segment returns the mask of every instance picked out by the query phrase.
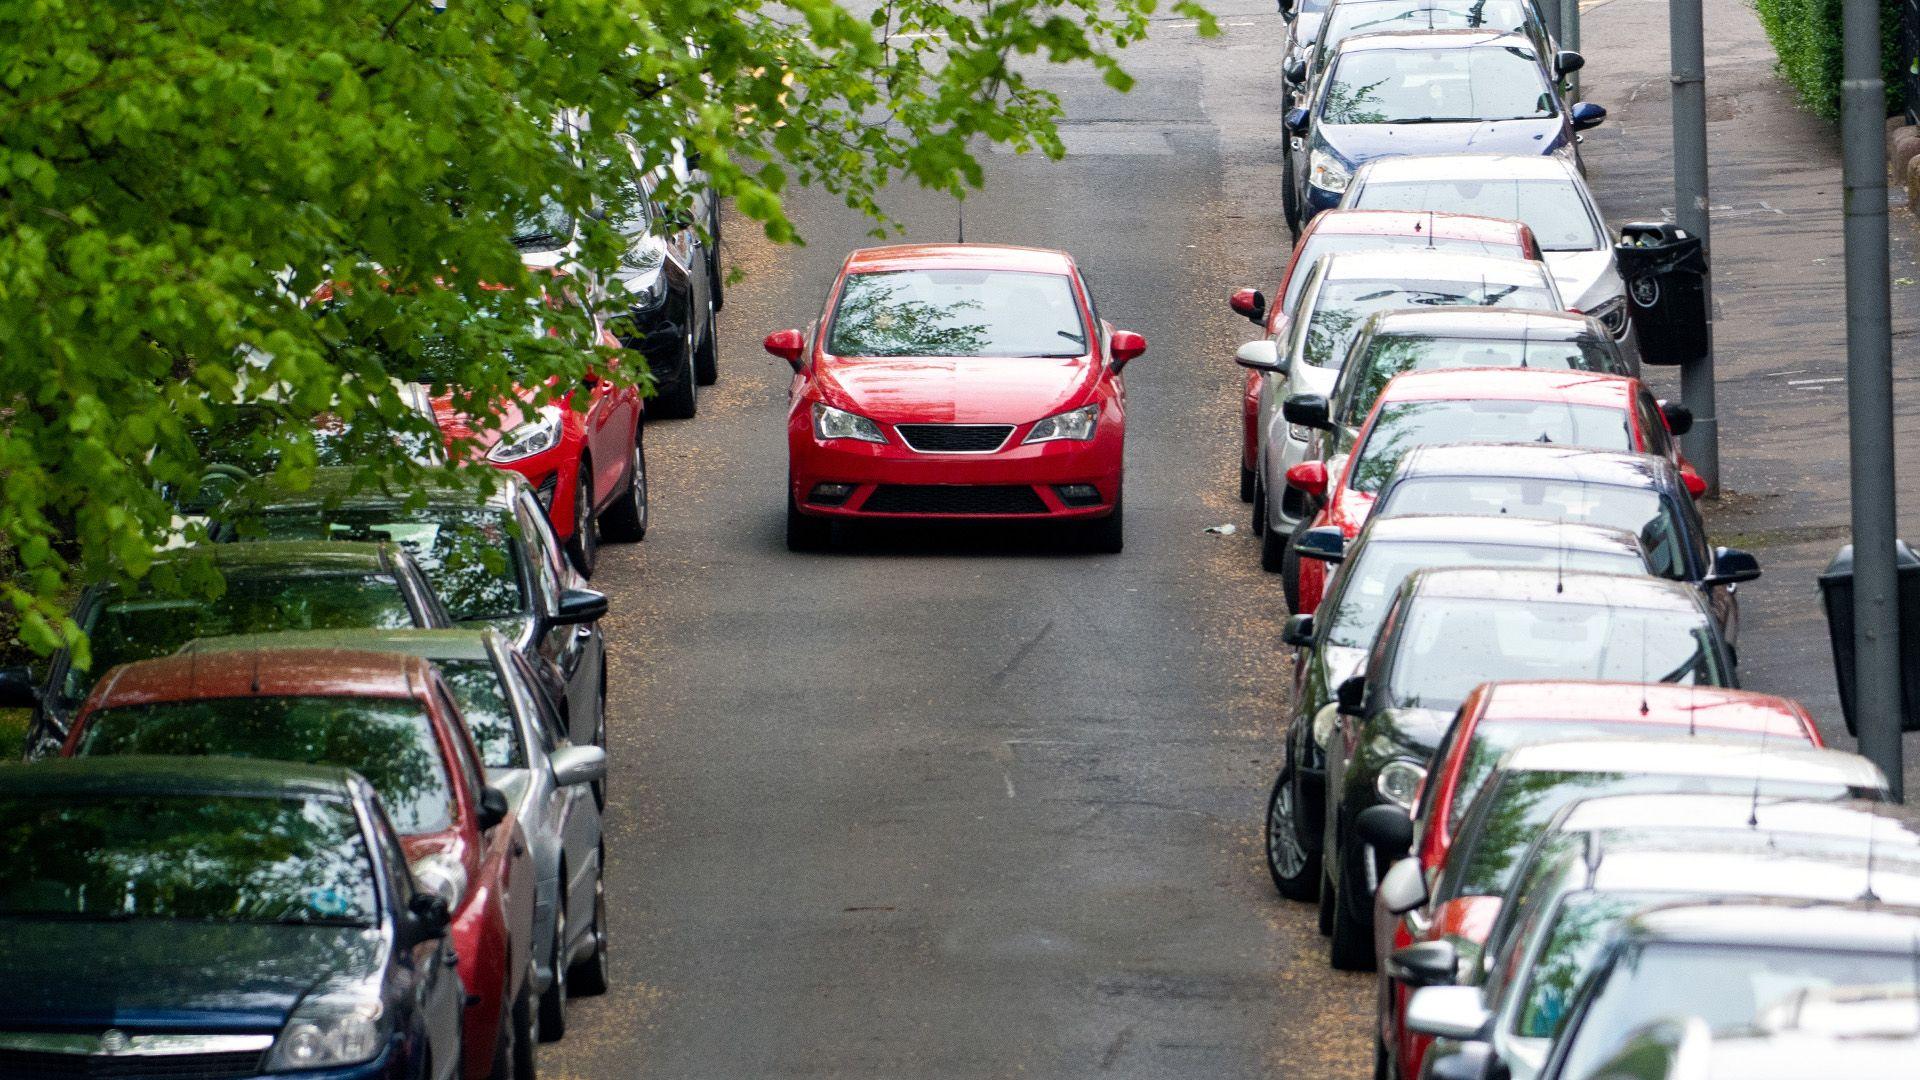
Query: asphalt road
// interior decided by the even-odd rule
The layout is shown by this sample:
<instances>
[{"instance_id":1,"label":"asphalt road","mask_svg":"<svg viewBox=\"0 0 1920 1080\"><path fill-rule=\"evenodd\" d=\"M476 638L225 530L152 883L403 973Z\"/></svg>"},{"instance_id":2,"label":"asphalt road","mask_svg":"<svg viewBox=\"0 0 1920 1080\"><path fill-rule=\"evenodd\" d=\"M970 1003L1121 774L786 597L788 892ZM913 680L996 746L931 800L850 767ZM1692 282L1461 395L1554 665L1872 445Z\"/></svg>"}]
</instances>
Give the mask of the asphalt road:
<instances>
[{"instance_id":1,"label":"asphalt road","mask_svg":"<svg viewBox=\"0 0 1920 1080\"><path fill-rule=\"evenodd\" d=\"M1049 76L1069 108L1066 162L990 154L988 190L967 201L966 239L1070 248L1090 275L1105 318L1148 337L1149 353L1129 368L1128 547L1122 556L1080 555L1042 534L889 533L831 555L789 555L783 543L785 365L759 348L766 331L809 321L846 250L871 242L867 224L818 193L795 200L807 247L775 249L735 221L726 257L745 271L722 312L722 377L694 420L649 428L655 524L643 545L605 549L597 583L612 594L610 883L617 984L606 998L576 1001L574 1032L541 1055L546 1074L578 1078L1360 1076L1369 1064L1361 1021L1370 983L1328 971L1310 908L1279 902L1264 874L1258 833L1291 663L1277 644L1284 608L1277 578L1258 571L1234 488L1235 346L1253 330L1224 309L1231 286L1272 278L1288 247L1270 194L1279 189L1274 37L1283 27L1267 0L1216 4L1227 33L1208 42L1174 19L1126 57L1139 85L1123 98L1082 70ZM952 200L904 191L889 199L911 240L950 241L956 225ZM1205 533L1230 521L1239 536Z\"/></svg>"}]
</instances>

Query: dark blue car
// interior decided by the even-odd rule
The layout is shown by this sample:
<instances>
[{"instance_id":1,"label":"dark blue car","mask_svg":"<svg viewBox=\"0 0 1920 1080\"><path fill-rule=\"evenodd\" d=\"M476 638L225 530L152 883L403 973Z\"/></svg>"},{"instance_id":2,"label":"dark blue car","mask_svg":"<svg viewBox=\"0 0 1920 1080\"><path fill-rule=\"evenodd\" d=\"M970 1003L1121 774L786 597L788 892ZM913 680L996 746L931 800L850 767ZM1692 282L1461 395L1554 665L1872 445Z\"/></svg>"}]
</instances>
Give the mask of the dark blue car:
<instances>
[{"instance_id":1,"label":"dark blue car","mask_svg":"<svg viewBox=\"0 0 1920 1080\"><path fill-rule=\"evenodd\" d=\"M55 762L0 770L0 947L9 986L0 1000L0 1076L170 1077L228 1080L268 1075L284 1080L447 1080L458 1075L461 988L446 935L448 913L443 899L415 890L398 842L369 784L346 770L260 761L129 757Z\"/></svg>"},{"instance_id":2,"label":"dark blue car","mask_svg":"<svg viewBox=\"0 0 1920 1080\"><path fill-rule=\"evenodd\" d=\"M1362 34L1341 41L1306 105L1286 114L1289 143L1286 164L1289 204L1300 225L1339 202L1356 168L1369 160L1390 155L1480 153L1577 155L1575 133L1601 124L1606 110L1586 102L1567 107L1547 70L1564 66L1559 58L1542 59L1528 35L1480 30Z\"/></svg>"}]
</instances>

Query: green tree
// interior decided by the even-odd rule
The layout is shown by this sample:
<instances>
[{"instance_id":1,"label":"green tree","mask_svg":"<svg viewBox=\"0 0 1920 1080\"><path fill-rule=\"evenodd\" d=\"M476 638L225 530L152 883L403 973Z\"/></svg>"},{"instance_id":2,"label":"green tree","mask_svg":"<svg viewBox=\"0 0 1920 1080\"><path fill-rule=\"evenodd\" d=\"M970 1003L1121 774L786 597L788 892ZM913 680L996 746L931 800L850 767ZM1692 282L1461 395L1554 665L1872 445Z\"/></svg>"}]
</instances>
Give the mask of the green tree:
<instances>
[{"instance_id":1,"label":"green tree","mask_svg":"<svg viewBox=\"0 0 1920 1080\"><path fill-rule=\"evenodd\" d=\"M0 260L0 531L22 568L0 590L25 642L43 651L80 639L58 600L77 576L142 575L169 530L198 535L173 509L198 497L207 476L204 432L226 429L241 406L278 479L295 484L316 465L315 418L375 436L353 462L389 483L409 483L432 464L410 459L404 441L437 438L429 419L411 410L392 378L428 372L481 427L499 422L499 402L518 384L563 399L594 359L583 311L526 302L551 283L528 275L511 240L517 222L569 217L581 230L572 295L597 299L621 260L613 213L634 176L685 148L740 211L781 243L801 238L780 199L796 183L824 187L885 228L882 189L901 178L959 195L983 179L974 151L984 141L1059 157L1058 100L1027 77L1041 63L1091 63L1116 90L1130 85L1116 53L1144 35L1160 0L887 0L877 6L832 0L258 0L0 0ZM1194 0L1173 0L1169 9L1213 25ZM669 177L661 194L669 204L684 197Z\"/></svg>"}]
</instances>

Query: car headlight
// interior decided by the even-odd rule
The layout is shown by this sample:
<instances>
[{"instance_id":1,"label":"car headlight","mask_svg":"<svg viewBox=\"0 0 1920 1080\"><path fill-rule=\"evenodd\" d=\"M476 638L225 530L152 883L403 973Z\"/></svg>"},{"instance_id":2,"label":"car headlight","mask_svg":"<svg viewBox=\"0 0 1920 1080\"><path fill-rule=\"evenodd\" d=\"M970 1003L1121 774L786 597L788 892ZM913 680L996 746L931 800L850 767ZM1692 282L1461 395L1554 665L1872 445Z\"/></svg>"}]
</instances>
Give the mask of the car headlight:
<instances>
[{"instance_id":1,"label":"car headlight","mask_svg":"<svg viewBox=\"0 0 1920 1080\"><path fill-rule=\"evenodd\" d=\"M540 409L537 418L512 429L490 449L486 457L493 462L508 462L517 461L550 450L560 442L563 430L563 414L560 407L548 404Z\"/></svg>"},{"instance_id":2,"label":"car headlight","mask_svg":"<svg viewBox=\"0 0 1920 1080\"><path fill-rule=\"evenodd\" d=\"M443 853L425 855L413 863L411 868L415 882L418 887L439 897L446 902L449 913L457 913L468 884L467 874L463 865L456 857Z\"/></svg>"},{"instance_id":3,"label":"car headlight","mask_svg":"<svg viewBox=\"0 0 1920 1080\"><path fill-rule=\"evenodd\" d=\"M1334 193L1344 193L1348 186L1352 172L1328 152L1317 149L1309 154L1309 182L1312 186Z\"/></svg>"},{"instance_id":4,"label":"car headlight","mask_svg":"<svg viewBox=\"0 0 1920 1080\"><path fill-rule=\"evenodd\" d=\"M850 439L885 444L888 440L878 424L871 419L817 402L812 405L813 426L816 437L822 441L841 439Z\"/></svg>"},{"instance_id":5,"label":"car headlight","mask_svg":"<svg viewBox=\"0 0 1920 1080\"><path fill-rule=\"evenodd\" d=\"M1026 444L1063 440L1078 441L1087 441L1093 438L1096 429L1099 412L1098 403L1045 418L1039 421L1022 441Z\"/></svg>"},{"instance_id":6,"label":"car headlight","mask_svg":"<svg viewBox=\"0 0 1920 1080\"><path fill-rule=\"evenodd\" d=\"M1411 812L1427 774L1425 767L1408 760L1394 760L1383 766L1376 778L1376 791L1387 801Z\"/></svg>"},{"instance_id":7,"label":"car headlight","mask_svg":"<svg viewBox=\"0 0 1920 1080\"><path fill-rule=\"evenodd\" d=\"M649 311L660 306L666 300L667 286L665 275L656 269L650 273L626 279L625 284L628 295L629 306L636 311Z\"/></svg>"},{"instance_id":8,"label":"car headlight","mask_svg":"<svg viewBox=\"0 0 1920 1080\"><path fill-rule=\"evenodd\" d=\"M363 1063L377 1057L390 1035L387 1015L379 1000L369 994L359 993L348 995L319 994L302 1001L272 1046L266 1067L269 1072L288 1072L340 1067Z\"/></svg>"},{"instance_id":9,"label":"car headlight","mask_svg":"<svg viewBox=\"0 0 1920 1080\"><path fill-rule=\"evenodd\" d=\"M1338 717L1338 706L1336 702L1329 702L1315 715L1311 730L1311 736L1316 746L1323 750L1328 749Z\"/></svg>"},{"instance_id":10,"label":"car headlight","mask_svg":"<svg viewBox=\"0 0 1920 1080\"><path fill-rule=\"evenodd\" d=\"M1601 323L1611 336L1617 339L1624 338L1628 328L1628 313L1625 296L1616 296L1597 306L1587 313Z\"/></svg>"}]
</instances>

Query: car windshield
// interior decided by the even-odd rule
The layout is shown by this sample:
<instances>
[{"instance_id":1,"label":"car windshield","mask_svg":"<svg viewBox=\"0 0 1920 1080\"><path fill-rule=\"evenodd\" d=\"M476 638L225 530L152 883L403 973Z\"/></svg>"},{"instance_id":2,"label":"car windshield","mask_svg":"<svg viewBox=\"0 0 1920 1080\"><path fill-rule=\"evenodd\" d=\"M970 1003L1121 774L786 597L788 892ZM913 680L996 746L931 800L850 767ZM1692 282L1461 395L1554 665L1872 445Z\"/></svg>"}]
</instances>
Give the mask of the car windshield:
<instances>
[{"instance_id":1,"label":"car windshield","mask_svg":"<svg viewBox=\"0 0 1920 1080\"><path fill-rule=\"evenodd\" d=\"M1607 247L1586 197L1570 178L1533 180L1493 179L1454 180L1434 179L1381 182L1369 180L1356 191L1347 206L1377 210L1423 210L1494 217L1522 221L1532 230L1543 251L1594 251Z\"/></svg>"},{"instance_id":2,"label":"car windshield","mask_svg":"<svg viewBox=\"0 0 1920 1080\"><path fill-rule=\"evenodd\" d=\"M526 752L499 673L490 659L476 660L441 660L437 662L453 694L478 748L485 767L492 769L527 768Z\"/></svg>"},{"instance_id":3,"label":"car windshield","mask_svg":"<svg viewBox=\"0 0 1920 1080\"><path fill-rule=\"evenodd\" d=\"M341 801L317 798L194 795L118 795L0 799L0 918L79 920L174 919L199 921L367 926L378 914L373 868L353 806Z\"/></svg>"},{"instance_id":4,"label":"car windshield","mask_svg":"<svg viewBox=\"0 0 1920 1080\"><path fill-rule=\"evenodd\" d=\"M1588 339L1550 340L1457 337L1398 332L1375 334L1368 342L1363 355L1344 367L1332 398L1338 403L1337 421L1348 426L1358 426L1366 417L1389 381L1399 374L1416 371L1468 368L1524 368L1544 370L1576 370L1624 376L1633 374L1611 340Z\"/></svg>"},{"instance_id":5,"label":"car windshield","mask_svg":"<svg viewBox=\"0 0 1920 1080\"><path fill-rule=\"evenodd\" d=\"M846 279L832 319L828 352L847 357L900 357L905 356L1067 358L1087 355L1089 339L1069 277L1060 274L966 269L927 269L853 274Z\"/></svg>"},{"instance_id":6,"label":"car windshield","mask_svg":"<svg viewBox=\"0 0 1920 1080\"><path fill-rule=\"evenodd\" d=\"M1504 307L1543 311L1559 310L1556 298L1542 276L1531 285L1507 281L1488 281L1481 276L1466 280L1353 277L1324 280L1317 292L1301 346L1303 360L1317 368L1341 365L1352 342L1367 317L1381 311L1449 307Z\"/></svg>"},{"instance_id":7,"label":"car windshield","mask_svg":"<svg viewBox=\"0 0 1920 1080\"><path fill-rule=\"evenodd\" d=\"M1517 240L1507 242L1435 235L1424 225L1418 233L1365 233L1313 232L1291 262L1296 269L1287 282L1282 305L1283 311L1291 312L1308 277L1306 270L1325 254L1395 250L1414 250L1446 253L1450 252L1508 258L1521 258L1523 250Z\"/></svg>"},{"instance_id":8,"label":"car windshield","mask_svg":"<svg viewBox=\"0 0 1920 1080\"><path fill-rule=\"evenodd\" d=\"M521 586L518 545L508 539L516 527L509 509L474 510L430 505L414 513L397 506L343 507L331 510L316 508L268 508L260 515L261 539L392 541L410 553L453 618L464 620L505 618L526 612L530 603Z\"/></svg>"},{"instance_id":9,"label":"car windshield","mask_svg":"<svg viewBox=\"0 0 1920 1080\"><path fill-rule=\"evenodd\" d=\"M206 466L198 491L190 498L171 492L180 511L204 515L217 507L249 479L266 476L276 469L286 448L278 432L277 416L264 407L243 405L223 411L221 422L189 433ZM377 454L390 454L396 445L412 460L424 464L441 462L441 447L423 432L396 432L385 426L352 427L325 415L314 422L312 433L315 466L356 466Z\"/></svg>"},{"instance_id":10,"label":"car windshield","mask_svg":"<svg viewBox=\"0 0 1920 1080\"><path fill-rule=\"evenodd\" d=\"M408 836L450 828L454 814L452 788L430 719L418 701L360 697L249 697L181 701L110 708L95 713L85 722L77 747L78 755L216 756L291 761L349 768L365 777L378 791L397 831Z\"/></svg>"},{"instance_id":11,"label":"car windshield","mask_svg":"<svg viewBox=\"0 0 1920 1080\"><path fill-rule=\"evenodd\" d=\"M1472 398L1445 400L1388 401L1381 403L1362 444L1347 472L1346 486L1362 492L1377 492L1391 475L1404 454L1420 446L1467 443L1534 443L1616 451L1635 450L1626 410L1553 401Z\"/></svg>"},{"instance_id":12,"label":"car windshield","mask_svg":"<svg viewBox=\"0 0 1920 1080\"><path fill-rule=\"evenodd\" d=\"M1372 125L1494 121L1549 118L1557 115L1553 92L1531 50L1503 45L1465 48L1389 48L1346 51L1336 57L1322 103L1320 122L1329 125Z\"/></svg>"},{"instance_id":13,"label":"car windshield","mask_svg":"<svg viewBox=\"0 0 1920 1080\"><path fill-rule=\"evenodd\" d=\"M1617 528L1639 535L1652 574L1683 581L1689 574L1682 527L1674 503L1655 489L1564 480L1511 477L1434 477L1406 477L1393 485L1373 512L1375 517L1432 514L1470 514L1590 523Z\"/></svg>"},{"instance_id":14,"label":"car windshield","mask_svg":"<svg viewBox=\"0 0 1920 1080\"><path fill-rule=\"evenodd\" d=\"M1501 566L1551 570L1555 568L1629 574L1644 573L1645 567L1639 555L1625 551L1559 550L1554 548L1488 543L1428 541L1368 541L1341 570L1331 605L1322 609L1329 624L1324 641L1329 645L1352 648L1370 648L1384 612L1407 575L1417 570L1436 567Z\"/></svg>"},{"instance_id":15,"label":"car windshield","mask_svg":"<svg viewBox=\"0 0 1920 1080\"><path fill-rule=\"evenodd\" d=\"M1873 952L1792 947L1773 942L1746 944L1697 944L1655 941L1626 951L1607 968L1571 1037L1562 1076L1577 1080L1609 1074L1602 1068L1629 1039L1656 1021L1698 1017L1717 1040L1794 1027L1793 1018L1824 1003L1853 999L1910 1000L1920 992L1920 965L1911 951ZM1904 1009L1906 1020L1900 1035L1911 1035L1911 1005Z\"/></svg>"},{"instance_id":16,"label":"car windshield","mask_svg":"<svg viewBox=\"0 0 1920 1080\"><path fill-rule=\"evenodd\" d=\"M63 699L76 703L90 691L99 674L116 665L169 655L194 638L313 629L396 629L418 625L395 576L384 573L295 574L283 577L228 573L223 593L216 598L154 596L144 589L132 596L113 596L83 619L92 653L90 669L70 664L62 691Z\"/></svg>"},{"instance_id":17,"label":"car windshield","mask_svg":"<svg viewBox=\"0 0 1920 1080\"><path fill-rule=\"evenodd\" d=\"M1397 706L1454 711L1477 684L1495 680L1575 679L1719 686L1727 682L1706 616L1691 612L1579 603L1539 602L1490 598L1427 597L1414 604L1398 637L1387 691Z\"/></svg>"},{"instance_id":18,"label":"car windshield","mask_svg":"<svg viewBox=\"0 0 1920 1080\"><path fill-rule=\"evenodd\" d=\"M573 235L573 220L563 206L549 199L543 199L539 206L517 216L513 222L512 243L523 254L555 251L565 247Z\"/></svg>"},{"instance_id":19,"label":"car windshield","mask_svg":"<svg viewBox=\"0 0 1920 1080\"><path fill-rule=\"evenodd\" d=\"M1580 891L1567 895L1554 916L1533 968L1523 974L1525 982L1512 1027L1513 1034L1528 1038L1552 1038L1558 1033L1576 992L1588 976L1611 930L1623 919L1651 904L1676 899L1673 892L1602 892Z\"/></svg>"},{"instance_id":20,"label":"car windshield","mask_svg":"<svg viewBox=\"0 0 1920 1080\"><path fill-rule=\"evenodd\" d=\"M1504 32L1521 32L1528 28L1527 6L1519 0L1392 0L1388 2L1354 3L1350 0L1334 6L1321 30L1315 64L1322 67L1341 40L1357 34L1405 31L1480 29Z\"/></svg>"}]
</instances>

